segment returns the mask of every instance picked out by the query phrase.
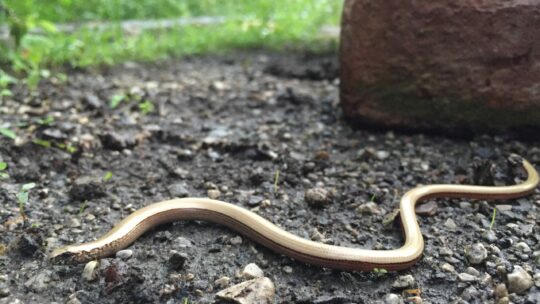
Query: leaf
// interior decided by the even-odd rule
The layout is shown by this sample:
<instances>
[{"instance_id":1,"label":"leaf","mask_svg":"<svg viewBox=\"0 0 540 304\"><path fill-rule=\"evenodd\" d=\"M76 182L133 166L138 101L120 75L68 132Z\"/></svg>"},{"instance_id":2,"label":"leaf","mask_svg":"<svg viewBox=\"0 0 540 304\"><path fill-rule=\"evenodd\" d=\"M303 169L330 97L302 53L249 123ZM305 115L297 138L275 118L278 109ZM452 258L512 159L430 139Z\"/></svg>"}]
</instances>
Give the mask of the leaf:
<instances>
[{"instance_id":1,"label":"leaf","mask_svg":"<svg viewBox=\"0 0 540 304\"><path fill-rule=\"evenodd\" d=\"M103 179L106 183L108 181L113 177L113 173L111 171L107 171L103 178Z\"/></svg>"},{"instance_id":2,"label":"leaf","mask_svg":"<svg viewBox=\"0 0 540 304\"><path fill-rule=\"evenodd\" d=\"M54 23L51 22L46 20L39 20L38 22L38 26L48 33L56 33L57 31L57 29Z\"/></svg>"},{"instance_id":3,"label":"leaf","mask_svg":"<svg viewBox=\"0 0 540 304\"><path fill-rule=\"evenodd\" d=\"M28 199L28 192L24 192L24 191L16 194L17 199L19 203L19 204L23 205L27 203Z\"/></svg>"},{"instance_id":4,"label":"leaf","mask_svg":"<svg viewBox=\"0 0 540 304\"><path fill-rule=\"evenodd\" d=\"M5 128L0 128L0 134L6 137L11 139L15 139L17 137L16 133L9 129Z\"/></svg>"},{"instance_id":5,"label":"leaf","mask_svg":"<svg viewBox=\"0 0 540 304\"><path fill-rule=\"evenodd\" d=\"M28 184L24 184L21 188L21 190L26 192L27 191L28 191L36 186L36 184L34 183L26 183Z\"/></svg>"},{"instance_id":6,"label":"leaf","mask_svg":"<svg viewBox=\"0 0 540 304\"><path fill-rule=\"evenodd\" d=\"M33 143L44 147L46 148L50 148L52 146L51 142L46 140L40 139L36 139L32 140Z\"/></svg>"},{"instance_id":7,"label":"leaf","mask_svg":"<svg viewBox=\"0 0 540 304\"><path fill-rule=\"evenodd\" d=\"M125 99L125 96L121 94L117 94L113 96L112 97L110 101L110 106L113 110L114 109Z\"/></svg>"},{"instance_id":8,"label":"leaf","mask_svg":"<svg viewBox=\"0 0 540 304\"><path fill-rule=\"evenodd\" d=\"M13 96L13 94L11 90L7 89L3 89L1 90L0 91L0 96Z\"/></svg>"},{"instance_id":9,"label":"leaf","mask_svg":"<svg viewBox=\"0 0 540 304\"><path fill-rule=\"evenodd\" d=\"M0 171L5 170L7 167L7 163L5 162L0 162Z\"/></svg>"}]
</instances>

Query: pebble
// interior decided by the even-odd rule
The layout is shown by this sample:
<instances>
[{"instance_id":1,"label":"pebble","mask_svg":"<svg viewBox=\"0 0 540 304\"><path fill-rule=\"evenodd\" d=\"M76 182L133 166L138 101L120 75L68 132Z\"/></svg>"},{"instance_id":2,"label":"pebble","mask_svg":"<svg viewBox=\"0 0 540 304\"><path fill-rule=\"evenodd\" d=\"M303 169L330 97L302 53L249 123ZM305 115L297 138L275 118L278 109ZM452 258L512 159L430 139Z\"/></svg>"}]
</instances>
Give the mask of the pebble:
<instances>
[{"instance_id":1,"label":"pebble","mask_svg":"<svg viewBox=\"0 0 540 304\"><path fill-rule=\"evenodd\" d=\"M179 270L183 268L187 259L188 259L188 255L182 252L179 252L175 250L171 250L169 254L169 263L172 269L177 270Z\"/></svg>"},{"instance_id":2,"label":"pebble","mask_svg":"<svg viewBox=\"0 0 540 304\"><path fill-rule=\"evenodd\" d=\"M441 269L446 272L451 272L451 273L455 271L455 267L448 263L443 263L445 264L441 265Z\"/></svg>"},{"instance_id":3,"label":"pebble","mask_svg":"<svg viewBox=\"0 0 540 304\"><path fill-rule=\"evenodd\" d=\"M491 230L487 230L482 234L482 238L486 241L490 243L493 243L497 241L498 239L495 232Z\"/></svg>"},{"instance_id":4,"label":"pebble","mask_svg":"<svg viewBox=\"0 0 540 304\"><path fill-rule=\"evenodd\" d=\"M287 265L282 268L285 273L289 274L293 273L293 268L290 266Z\"/></svg>"},{"instance_id":5,"label":"pebble","mask_svg":"<svg viewBox=\"0 0 540 304\"><path fill-rule=\"evenodd\" d=\"M402 304L403 302L400 297L396 294L390 293L391 294L387 294L384 298L384 304Z\"/></svg>"},{"instance_id":6,"label":"pebble","mask_svg":"<svg viewBox=\"0 0 540 304\"><path fill-rule=\"evenodd\" d=\"M450 248L446 247L441 247L439 250L439 254L443 256L451 256L453 255L453 251Z\"/></svg>"},{"instance_id":7,"label":"pebble","mask_svg":"<svg viewBox=\"0 0 540 304\"><path fill-rule=\"evenodd\" d=\"M356 211L362 214L369 214L374 215L381 214L381 210L378 205L374 202L367 202L369 203L365 203L357 207Z\"/></svg>"},{"instance_id":8,"label":"pebble","mask_svg":"<svg viewBox=\"0 0 540 304\"><path fill-rule=\"evenodd\" d=\"M537 266L540 266L540 251L534 251L532 255Z\"/></svg>"},{"instance_id":9,"label":"pebble","mask_svg":"<svg viewBox=\"0 0 540 304\"><path fill-rule=\"evenodd\" d=\"M508 293L506 285L503 283L499 283L501 284L497 284L495 288L495 294L496 298L500 299L506 297L508 297Z\"/></svg>"},{"instance_id":10,"label":"pebble","mask_svg":"<svg viewBox=\"0 0 540 304\"><path fill-rule=\"evenodd\" d=\"M81 277L87 281L92 281L96 279L99 271L99 262L97 261L89 261L85 266Z\"/></svg>"},{"instance_id":11,"label":"pebble","mask_svg":"<svg viewBox=\"0 0 540 304\"><path fill-rule=\"evenodd\" d=\"M249 206L254 207L260 204L264 199L264 197L255 195L253 195L249 197L248 204Z\"/></svg>"},{"instance_id":12,"label":"pebble","mask_svg":"<svg viewBox=\"0 0 540 304\"><path fill-rule=\"evenodd\" d=\"M429 201L429 202L418 205L415 209L415 212L420 215L429 216L431 216L435 215L438 209L438 205L433 201Z\"/></svg>"},{"instance_id":13,"label":"pebble","mask_svg":"<svg viewBox=\"0 0 540 304\"><path fill-rule=\"evenodd\" d=\"M305 201L309 204L316 207L320 207L324 206L328 204L332 201L332 197L331 192L323 188L318 187L320 188L314 188L308 189L305 193Z\"/></svg>"},{"instance_id":14,"label":"pebble","mask_svg":"<svg viewBox=\"0 0 540 304\"><path fill-rule=\"evenodd\" d=\"M112 150L121 151L125 149L129 149L134 147L138 144L134 135L128 134L121 134L114 132L107 132L99 136L101 142L104 148Z\"/></svg>"},{"instance_id":15,"label":"pebble","mask_svg":"<svg viewBox=\"0 0 540 304\"><path fill-rule=\"evenodd\" d=\"M480 294L480 293L477 288L473 286L470 286L467 288L462 292L461 296L464 300L468 301L472 299L478 299Z\"/></svg>"},{"instance_id":16,"label":"pebble","mask_svg":"<svg viewBox=\"0 0 540 304\"><path fill-rule=\"evenodd\" d=\"M512 293L514 292L519 294L525 292L534 285L533 280L531 276L521 266L515 265L513 272L507 275L508 285L508 290Z\"/></svg>"},{"instance_id":17,"label":"pebble","mask_svg":"<svg viewBox=\"0 0 540 304\"><path fill-rule=\"evenodd\" d=\"M71 187L69 192L71 197L75 200L82 201L89 200L102 197L106 195L106 192L102 178L98 177L90 176L81 176L74 180Z\"/></svg>"},{"instance_id":18,"label":"pebble","mask_svg":"<svg viewBox=\"0 0 540 304\"><path fill-rule=\"evenodd\" d=\"M243 240L241 236L236 236L232 238L229 241L230 244L233 245L238 245L242 244Z\"/></svg>"},{"instance_id":19,"label":"pebble","mask_svg":"<svg viewBox=\"0 0 540 304\"><path fill-rule=\"evenodd\" d=\"M397 280L393 282L392 287L393 288L400 289L409 288L413 288L415 284L415 280L413 276L411 275L405 275L404 276L400 276Z\"/></svg>"},{"instance_id":20,"label":"pebble","mask_svg":"<svg viewBox=\"0 0 540 304\"><path fill-rule=\"evenodd\" d=\"M470 274L466 273L462 273L458 274L458 279L462 282L469 282L476 281L477 279L476 277Z\"/></svg>"},{"instance_id":21,"label":"pebble","mask_svg":"<svg viewBox=\"0 0 540 304\"><path fill-rule=\"evenodd\" d=\"M64 303L67 304L82 304L82 303L77 297L77 295L78 294L75 293L71 294L68 298L68 300Z\"/></svg>"},{"instance_id":22,"label":"pebble","mask_svg":"<svg viewBox=\"0 0 540 304\"><path fill-rule=\"evenodd\" d=\"M215 295L219 299L229 301L240 304L270 304L275 302L275 287L272 281L266 277L262 277L240 283L220 291Z\"/></svg>"},{"instance_id":23,"label":"pebble","mask_svg":"<svg viewBox=\"0 0 540 304\"><path fill-rule=\"evenodd\" d=\"M9 288L2 284L0 286L0 298L4 298L10 295L10 291Z\"/></svg>"},{"instance_id":24,"label":"pebble","mask_svg":"<svg viewBox=\"0 0 540 304\"><path fill-rule=\"evenodd\" d=\"M221 196L221 192L219 190L215 189L211 189L207 191L207 196L211 199L217 199Z\"/></svg>"},{"instance_id":25,"label":"pebble","mask_svg":"<svg viewBox=\"0 0 540 304\"><path fill-rule=\"evenodd\" d=\"M465 273L467 273L476 277L479 277L480 276L480 272L476 269L472 267L467 267L467 270L466 268Z\"/></svg>"},{"instance_id":26,"label":"pebble","mask_svg":"<svg viewBox=\"0 0 540 304\"><path fill-rule=\"evenodd\" d=\"M224 288L228 286L230 283L230 278L226 276L224 276L214 281L214 285L215 285L220 288Z\"/></svg>"},{"instance_id":27,"label":"pebble","mask_svg":"<svg viewBox=\"0 0 540 304\"><path fill-rule=\"evenodd\" d=\"M33 291L38 293L46 291L49 287L49 283L51 282L52 271L48 270L43 270L43 271L28 279L24 284L25 287Z\"/></svg>"},{"instance_id":28,"label":"pebble","mask_svg":"<svg viewBox=\"0 0 540 304\"><path fill-rule=\"evenodd\" d=\"M264 277L264 273L262 269L260 269L260 267L254 263L249 263L251 264L246 265L242 271L241 274L242 277L249 279L255 278L259 278Z\"/></svg>"},{"instance_id":29,"label":"pebble","mask_svg":"<svg viewBox=\"0 0 540 304\"><path fill-rule=\"evenodd\" d=\"M453 230L457 228L457 226L453 220L449 218L449 219L446 220L444 224L446 228Z\"/></svg>"},{"instance_id":30,"label":"pebble","mask_svg":"<svg viewBox=\"0 0 540 304\"><path fill-rule=\"evenodd\" d=\"M524 253L528 253L532 251L528 245L524 242L518 242L516 245L516 249Z\"/></svg>"},{"instance_id":31,"label":"pebble","mask_svg":"<svg viewBox=\"0 0 540 304\"><path fill-rule=\"evenodd\" d=\"M375 157L380 160L383 160L389 157L390 155L391 154L387 151L381 150L379 150L375 152Z\"/></svg>"},{"instance_id":32,"label":"pebble","mask_svg":"<svg viewBox=\"0 0 540 304\"><path fill-rule=\"evenodd\" d=\"M16 238L15 239L10 247L15 248L20 255L24 257L32 257L36 251L40 248L41 244L40 245L41 241L38 235L28 233L24 233Z\"/></svg>"},{"instance_id":33,"label":"pebble","mask_svg":"<svg viewBox=\"0 0 540 304\"><path fill-rule=\"evenodd\" d=\"M482 243L475 243L467 248L465 252L466 257L469 262L474 265L477 265L481 263L487 258L488 254L487 250Z\"/></svg>"},{"instance_id":34,"label":"pebble","mask_svg":"<svg viewBox=\"0 0 540 304\"><path fill-rule=\"evenodd\" d=\"M189 196L189 192L186 187L185 184L181 183L177 183L170 185L168 188L169 194L174 197L178 197L180 198Z\"/></svg>"},{"instance_id":35,"label":"pebble","mask_svg":"<svg viewBox=\"0 0 540 304\"><path fill-rule=\"evenodd\" d=\"M540 288L540 273L535 273L533 278L534 280L534 282L535 286Z\"/></svg>"},{"instance_id":36,"label":"pebble","mask_svg":"<svg viewBox=\"0 0 540 304\"><path fill-rule=\"evenodd\" d=\"M73 228L77 228L81 226L80 220L76 217L72 217L74 218L71 218L69 226Z\"/></svg>"},{"instance_id":37,"label":"pebble","mask_svg":"<svg viewBox=\"0 0 540 304\"><path fill-rule=\"evenodd\" d=\"M184 237L179 237L175 239L174 243L175 247L173 248L189 248L193 246L193 244L191 240Z\"/></svg>"},{"instance_id":38,"label":"pebble","mask_svg":"<svg viewBox=\"0 0 540 304\"><path fill-rule=\"evenodd\" d=\"M122 260L126 260L132 257L133 253L133 250L127 249L123 250L121 250L116 253L116 257L122 259Z\"/></svg>"}]
</instances>

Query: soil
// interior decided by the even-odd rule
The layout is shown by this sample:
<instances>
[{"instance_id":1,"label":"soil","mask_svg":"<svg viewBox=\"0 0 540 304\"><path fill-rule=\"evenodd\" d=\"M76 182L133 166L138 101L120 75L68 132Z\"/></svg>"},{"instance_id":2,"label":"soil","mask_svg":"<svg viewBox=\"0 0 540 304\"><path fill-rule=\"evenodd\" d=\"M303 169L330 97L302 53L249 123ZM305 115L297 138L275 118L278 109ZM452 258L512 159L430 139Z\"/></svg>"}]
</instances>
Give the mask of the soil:
<instances>
[{"instance_id":1,"label":"soil","mask_svg":"<svg viewBox=\"0 0 540 304\"><path fill-rule=\"evenodd\" d=\"M496 303L496 284L510 285L506 279L518 264L532 276L540 277L539 193L504 203L441 198L427 206L430 216L418 217L426 242L424 257L410 269L398 272L344 272L307 265L273 252L222 226L198 221L177 222L161 226L145 234L131 246L132 257L103 259L98 278L91 282L81 277L85 265L57 266L47 262L47 254L57 246L88 241L99 237L132 211L149 204L177 196L206 197L210 191L220 199L250 209L296 235L342 246L384 249L398 248L403 242L398 222L384 226L385 217L392 213L404 192L418 185L439 183L499 185L523 181L524 173L507 162L508 155L515 152L539 166L540 150L536 142L522 142L503 136L481 136L465 139L354 129L342 119L338 97L338 70L335 55L269 54L255 53L196 57L150 64L132 63L96 70L68 71L66 82L54 76L42 82L36 91L30 92L21 85L12 88L13 94L0 103L0 125L17 131L18 139L0 138L0 161L7 163L9 177L0 181L0 303L185 303L212 303L219 289L213 281L227 275L233 285L245 280L237 275L248 263L256 263L276 286L276 303L388 303L403 296L405 289L418 288L425 303ZM540 289L537 283L522 293L508 296L513 303L538 303ZM35 183L24 206L25 222L21 219L17 194L25 183ZM488 252L479 264L471 264L468 248L480 242ZM322 204L311 204L304 198L307 190L330 195ZM124 98L114 109L109 104L115 94ZM492 217L495 203L500 205L493 224ZM414 280L398 287L408 274Z\"/></svg>"}]
</instances>

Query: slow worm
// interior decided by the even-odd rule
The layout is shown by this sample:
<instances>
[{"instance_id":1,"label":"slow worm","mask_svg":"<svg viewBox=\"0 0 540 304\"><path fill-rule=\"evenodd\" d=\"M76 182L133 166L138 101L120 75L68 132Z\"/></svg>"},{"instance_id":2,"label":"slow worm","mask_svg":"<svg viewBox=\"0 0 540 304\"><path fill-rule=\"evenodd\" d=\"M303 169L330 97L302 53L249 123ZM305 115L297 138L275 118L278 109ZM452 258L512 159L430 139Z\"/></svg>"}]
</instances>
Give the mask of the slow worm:
<instances>
[{"instance_id":1,"label":"slow worm","mask_svg":"<svg viewBox=\"0 0 540 304\"><path fill-rule=\"evenodd\" d=\"M220 201L203 198L190 198L174 199L153 204L138 210L123 220L98 240L56 249L50 255L51 262L55 264L76 264L110 256L129 245L148 230L157 225L178 220L200 220L218 223L228 227L275 251L304 262L330 268L349 270L370 271L376 268L390 270L400 270L410 267L421 258L424 247L423 237L416 219L415 206L418 201L438 197L455 197L477 199L509 199L523 196L534 191L539 181L539 177L533 166L528 161L519 158L528 175L527 181L516 185L499 187L437 184L417 187L405 193L400 202L400 215L405 241L401 248L390 250L371 250L330 245L307 240L287 232L256 214L240 207Z\"/></svg>"}]
</instances>

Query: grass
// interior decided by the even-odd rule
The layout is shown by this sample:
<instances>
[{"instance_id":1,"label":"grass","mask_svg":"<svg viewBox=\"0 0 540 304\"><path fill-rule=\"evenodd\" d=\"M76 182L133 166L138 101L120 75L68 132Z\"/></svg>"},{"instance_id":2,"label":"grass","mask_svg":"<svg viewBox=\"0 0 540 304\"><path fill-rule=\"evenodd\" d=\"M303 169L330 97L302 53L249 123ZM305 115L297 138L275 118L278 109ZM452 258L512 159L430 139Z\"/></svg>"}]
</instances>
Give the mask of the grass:
<instances>
[{"instance_id":1,"label":"grass","mask_svg":"<svg viewBox=\"0 0 540 304\"><path fill-rule=\"evenodd\" d=\"M42 69L65 66L78 67L101 65L111 65L130 60L141 61L150 61L183 55L226 52L238 49L267 49L276 51L293 48L315 51L327 50L336 46L336 41L324 39L319 36L319 31L322 25L337 25L339 21L342 1L334 0L261 0L257 1L243 0L228 1L208 0L141 0L137 1L119 0L4 0L4 4L11 9L20 20L29 27L40 27L49 29L45 34L27 34L21 39L19 47L10 54L9 49L14 47L4 43L0 48L0 62L13 66L15 71L20 71L34 77L40 77ZM81 28L73 33L62 33L54 30L51 23L76 22L87 20L99 20L116 21L130 19L152 19L186 17L193 16L223 16L228 20L223 24L207 26L193 25L170 29L154 30L145 30L136 35L124 33L118 25L102 31ZM9 23L5 17L0 23ZM41 72L33 72L37 69Z\"/></svg>"}]
</instances>

